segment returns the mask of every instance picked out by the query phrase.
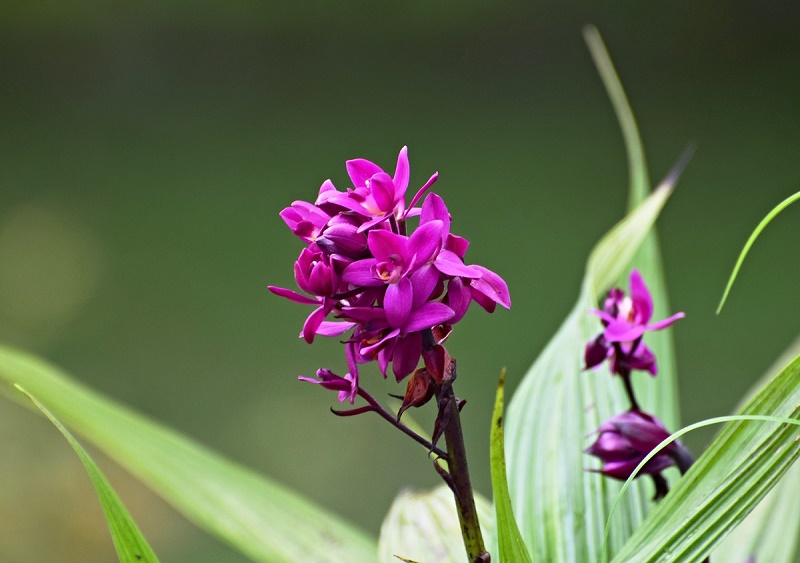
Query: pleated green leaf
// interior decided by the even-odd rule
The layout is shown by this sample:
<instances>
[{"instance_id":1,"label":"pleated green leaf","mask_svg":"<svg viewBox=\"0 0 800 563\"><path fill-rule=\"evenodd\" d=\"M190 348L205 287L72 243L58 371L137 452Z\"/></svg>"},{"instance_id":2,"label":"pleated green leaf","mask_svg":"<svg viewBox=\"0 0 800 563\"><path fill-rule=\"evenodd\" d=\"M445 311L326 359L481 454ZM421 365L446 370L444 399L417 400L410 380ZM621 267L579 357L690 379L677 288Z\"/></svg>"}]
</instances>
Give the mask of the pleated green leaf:
<instances>
[{"instance_id":1,"label":"pleated green leaf","mask_svg":"<svg viewBox=\"0 0 800 563\"><path fill-rule=\"evenodd\" d=\"M402 491L395 500L381 527L378 551L378 563L396 563L401 560L423 563L461 563L466 560L466 552L461 534L459 521L454 502L453 494L447 486L443 485L429 491ZM482 531L485 537L493 535L494 517L491 502L476 493L475 502Z\"/></svg>"},{"instance_id":2,"label":"pleated green leaf","mask_svg":"<svg viewBox=\"0 0 800 563\"><path fill-rule=\"evenodd\" d=\"M72 380L56 368L34 357L6 347L0 347L0 381L22 386L64 424L84 437L142 481L199 527L218 537L254 560L273 562L317 561L322 562L360 562L375 560L376 548L374 542L362 532L294 492L216 454L189 439L150 420ZM20 398L17 392L11 398Z\"/></svg>"},{"instance_id":3,"label":"pleated green leaf","mask_svg":"<svg viewBox=\"0 0 800 563\"><path fill-rule=\"evenodd\" d=\"M530 563L531 559L520 533L514 516L507 483L503 425L505 370L503 370L499 380L492 420L490 436L490 447L491 475L496 517L496 530L499 560L502 563Z\"/></svg>"},{"instance_id":4,"label":"pleated green leaf","mask_svg":"<svg viewBox=\"0 0 800 563\"><path fill-rule=\"evenodd\" d=\"M510 492L521 534L535 561L583 562L600 560L606 517L621 485L584 470L593 463L582 452L588 445L587 438L605 419L628 408L620 382L604 368L588 372L582 370L582 356L584 345L601 330L600 322L586 311L597 306L597 297L629 267L634 254L654 222L678 175L675 171L644 203L603 238L592 253L580 297L572 312L524 378L511 402L506 422L508 475ZM647 504L647 492L638 484L625 500L622 512L627 516L612 528L609 544L612 550L618 549L645 515ZM652 411L651 394L643 395L643 408Z\"/></svg>"},{"instance_id":5,"label":"pleated green leaf","mask_svg":"<svg viewBox=\"0 0 800 563\"><path fill-rule=\"evenodd\" d=\"M586 310L597 307L597 301L609 287L623 280L627 288L627 275L632 268L638 268L647 282L653 296L656 319L668 316L666 295L656 240L651 232L652 225L690 155L688 150L660 186L646 199L648 179L641 143L631 111L607 53L595 29L587 28L586 39L621 122L629 156L630 174L629 202L637 208L601 240L590 255L582 289L575 307L526 375L511 401L506 422L506 445L510 494L520 532L535 561L581 562L601 560L606 519L621 484L584 470L595 463L582 452L589 444L588 436L607 418L628 408L620 383L605 367L589 372L582 371L582 354L586 342L600 332L602 325ZM659 377L636 387L642 407L671 425L677 425L678 415L672 345L669 336L663 332L648 335L647 343L659 357ZM624 500L619 512L626 517L617 519L611 529L608 546L612 552L620 548L650 509L649 493L643 483L636 483Z\"/></svg>"},{"instance_id":6,"label":"pleated green leaf","mask_svg":"<svg viewBox=\"0 0 800 563\"><path fill-rule=\"evenodd\" d=\"M650 192L650 180L643 145L635 118L610 56L596 27L588 26L583 29L585 40L613 107L622 132L627 155L629 176L628 203L629 212L641 204ZM653 332L647 335L648 346L656 353L659 365L659 374L657 382L637 387L637 395L668 428L677 428L680 424L680 418L674 348L671 330ZM647 283L654 302L654 319L665 318L674 312L670 306L665 282L657 233L654 229L648 233L631 262L631 268L637 268ZM622 286L627 285L627 279L618 279L616 284Z\"/></svg>"},{"instance_id":7,"label":"pleated green leaf","mask_svg":"<svg viewBox=\"0 0 800 563\"><path fill-rule=\"evenodd\" d=\"M101 471L80 444L64 426L33 396L17 384L16 389L30 400L33 404L61 433L76 453L84 466L97 494L107 522L119 560L123 563L158 563L157 558L124 505Z\"/></svg>"},{"instance_id":8,"label":"pleated green leaf","mask_svg":"<svg viewBox=\"0 0 800 563\"><path fill-rule=\"evenodd\" d=\"M709 554L725 535L735 528L782 477L800 456L800 429L793 424L758 421L736 421L727 425L695 464L658 505L614 558L614 562L684 562L700 561ZM798 357L756 395L741 411L742 415L780 418L800 421L800 357ZM741 562L752 554L740 551Z\"/></svg>"},{"instance_id":9,"label":"pleated green leaf","mask_svg":"<svg viewBox=\"0 0 800 563\"><path fill-rule=\"evenodd\" d=\"M717 313L720 313L726 301L735 280L746 256L757 238L769 223L782 211L800 198L800 191L785 199L768 213L757 226L748 239L738 258L727 284L720 302L717 309Z\"/></svg>"},{"instance_id":10,"label":"pleated green leaf","mask_svg":"<svg viewBox=\"0 0 800 563\"><path fill-rule=\"evenodd\" d=\"M741 563L741 553L754 555L757 562L766 561L773 563L794 563L800 556L800 511L797 506L797 499L800 499L800 463L795 463L778 483L745 519L722 542L711 555L715 563ZM767 371L764 377L753 387L739 410L771 380L774 373L778 372L794 358L800 355L800 338L797 338Z\"/></svg>"}]
</instances>

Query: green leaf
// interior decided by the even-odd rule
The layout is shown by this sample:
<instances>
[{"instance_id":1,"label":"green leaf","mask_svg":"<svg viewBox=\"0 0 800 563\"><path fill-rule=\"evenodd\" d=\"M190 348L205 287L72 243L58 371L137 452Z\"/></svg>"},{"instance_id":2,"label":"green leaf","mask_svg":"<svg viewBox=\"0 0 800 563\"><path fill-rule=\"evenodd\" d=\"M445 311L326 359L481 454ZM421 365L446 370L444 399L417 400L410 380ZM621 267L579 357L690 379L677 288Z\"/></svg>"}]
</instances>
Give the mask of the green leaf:
<instances>
[{"instance_id":1,"label":"green leaf","mask_svg":"<svg viewBox=\"0 0 800 563\"><path fill-rule=\"evenodd\" d=\"M395 563L399 560L425 563L444 562L463 562L466 554L453 494L447 486L443 485L429 491L402 491L395 500L381 527L378 551L378 563ZM475 498L478 515L484 535L489 536L493 534L492 525L494 521L491 502L476 493Z\"/></svg>"},{"instance_id":2,"label":"green leaf","mask_svg":"<svg viewBox=\"0 0 800 563\"><path fill-rule=\"evenodd\" d=\"M614 562L699 561L706 557L728 532L743 520L800 456L800 432L795 424L767 422L737 421L726 426L708 449L659 504L615 557ZM775 417L800 422L800 357L798 357L752 399L742 411L742 415L763 419ZM742 560L751 554L742 552ZM721 417L717 421L732 417Z\"/></svg>"},{"instance_id":3,"label":"green leaf","mask_svg":"<svg viewBox=\"0 0 800 563\"><path fill-rule=\"evenodd\" d=\"M510 498L506 474L506 467L504 443L503 422L505 371L504 368L499 380L492 420L490 438L491 476L496 515L496 529L499 552L499 559L500 563L509 562L520 563L531 562L530 556L520 533L514 516Z\"/></svg>"},{"instance_id":4,"label":"green leaf","mask_svg":"<svg viewBox=\"0 0 800 563\"><path fill-rule=\"evenodd\" d=\"M587 25L584 29L584 38L611 102L621 129L627 154L629 175L628 212L644 201L650 190L650 183L643 145L632 109L605 45L596 27ZM679 427L680 418L674 348L672 338L672 332L667 330L648 334L648 346L657 354L659 365L659 376L657 381L637 388L637 394L669 428ZM667 293L656 230L650 230L631 262L631 267L638 269L647 283L654 301L654 318L665 318L672 314ZM618 286L627 284L627 279L614 280Z\"/></svg>"},{"instance_id":5,"label":"green leaf","mask_svg":"<svg viewBox=\"0 0 800 563\"><path fill-rule=\"evenodd\" d=\"M597 305L597 296L625 271L638 247L650 229L671 190L684 160L661 186L630 215L616 226L598 243L590 257L582 292L574 309L526 375L510 404L506 427L509 488L521 535L532 552L533 560L568 562L600 561L606 517L620 485L583 470L591 462L581 451L588 445L586 438L607 418L628 408L620 382L609 374L606 368L584 373L582 366L582 353L586 342L600 331L601 325L587 310ZM638 483L634 490L624 501L625 520L620 518L612 529L610 547L617 550L645 516L648 495ZM651 393L642 400L644 408L652 412Z\"/></svg>"},{"instance_id":6,"label":"green leaf","mask_svg":"<svg viewBox=\"0 0 800 563\"><path fill-rule=\"evenodd\" d=\"M646 279L656 305L656 318L667 317L666 295L656 241L649 231L690 155L689 149L658 188L597 244L589 259L581 293L575 307L526 375L511 402L506 422L506 440L509 488L520 532L535 561L581 562L601 560L604 528L608 514L621 484L584 471L591 462L582 451L588 445L587 438L607 418L628 408L621 386L605 367L586 374L582 368L582 353L586 342L600 331L600 324L586 310L597 307L597 299L633 267L637 267ZM631 167L630 203L635 204L645 198L647 175L643 153L633 117L606 51L593 28L587 28L587 40L623 126ZM637 394L644 409L654 413L668 424L677 424L678 414L672 346L669 336L663 332L648 336L648 344L659 357L659 378L637 387ZM608 546L613 550L620 548L650 508L649 495L642 483L636 483L620 509L625 518L617 519L611 529Z\"/></svg>"},{"instance_id":7,"label":"green leaf","mask_svg":"<svg viewBox=\"0 0 800 563\"><path fill-rule=\"evenodd\" d=\"M781 211L800 198L800 191L787 198L770 211L759 224L750 236L740 254L729 279L720 302L717 309L717 314L720 313L725 303L742 264L746 256L756 239L764 229Z\"/></svg>"},{"instance_id":8,"label":"green leaf","mask_svg":"<svg viewBox=\"0 0 800 563\"><path fill-rule=\"evenodd\" d=\"M797 500L800 496L800 463L795 463L778 483L745 519L722 542L712 553L713 561L720 563L741 563L741 553L753 554L757 561L768 561L772 563L792 563L800 553L800 512L797 508ZM800 338L797 338L767 371L763 377L755 384L744 401L748 401L772 379L773 375L800 354Z\"/></svg>"},{"instance_id":9,"label":"green leaf","mask_svg":"<svg viewBox=\"0 0 800 563\"><path fill-rule=\"evenodd\" d=\"M66 425L80 434L146 484L198 526L225 541L251 558L260 561L311 561L330 562L375 560L375 543L360 531L295 493L210 451L202 446L92 391L69 378L53 366L22 352L0 346L0 380L21 385Z\"/></svg>"},{"instance_id":10,"label":"green leaf","mask_svg":"<svg viewBox=\"0 0 800 563\"><path fill-rule=\"evenodd\" d=\"M71 446L81 460L96 491L106 519L119 560L123 563L141 563L158 562L157 558L120 499L103 474L80 444L43 404L19 385L15 385L16 389L31 401L50 421L61 433Z\"/></svg>"}]
</instances>

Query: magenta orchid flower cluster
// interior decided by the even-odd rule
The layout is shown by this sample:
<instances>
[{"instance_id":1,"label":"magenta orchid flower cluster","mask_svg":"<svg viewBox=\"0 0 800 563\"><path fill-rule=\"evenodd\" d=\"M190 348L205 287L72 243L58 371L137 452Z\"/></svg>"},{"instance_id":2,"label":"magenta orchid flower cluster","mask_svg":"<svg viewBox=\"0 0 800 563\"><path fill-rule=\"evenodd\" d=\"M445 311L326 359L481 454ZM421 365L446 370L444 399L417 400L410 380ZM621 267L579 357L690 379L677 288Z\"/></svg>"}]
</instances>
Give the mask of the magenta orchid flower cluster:
<instances>
[{"instance_id":1,"label":"magenta orchid flower cluster","mask_svg":"<svg viewBox=\"0 0 800 563\"><path fill-rule=\"evenodd\" d=\"M440 344L474 301L491 313L498 304L509 309L510 301L507 285L501 277L482 266L465 264L464 257L470 242L451 232L451 218L442 198L429 192L419 208L418 203L437 179L438 173L433 174L406 205L406 194L411 175L406 146L399 154L394 175L390 176L375 163L362 159L348 160L345 167L354 187L339 192L330 180L324 181L314 204L297 200L279 214L291 231L307 244L294 264L295 281L305 295L287 289L270 286L272 292L296 302L314 306L303 327L301 336L310 344L317 335L339 337L352 331L345 340L348 373L341 377L326 369L319 369L316 379L304 377L299 378L339 392L339 400L353 403L359 387L359 364L376 361L384 378L390 366L399 382L416 370L425 349L432 348L425 336L434 332L435 344ZM409 234L408 219L419 217L417 228ZM428 370L436 380L444 376L436 370Z\"/></svg>"},{"instance_id":2,"label":"magenta orchid flower cluster","mask_svg":"<svg viewBox=\"0 0 800 563\"><path fill-rule=\"evenodd\" d=\"M491 313L499 305L510 309L509 291L504 279L485 267L464 263L469 241L451 232L451 217L441 197L428 191L439 175L435 172L406 204L410 173L406 147L400 151L393 177L369 160L359 159L347 161L346 170L354 187L339 192L330 180L324 181L314 204L298 200L279 214L293 233L306 243L294 265L295 281L304 294L288 289L270 286L271 291L290 300L315 307L305 322L300 336L311 344L316 335L343 337L348 371L343 377L326 368L318 369L316 378L298 377L338 393L339 402L361 397L367 405L333 413L345 417L373 411L434 454L434 468L453 492L467 552L472 561L490 561L484 546L467 465L467 460L459 415L465 401L455 396L456 362L443 346L455 323L462 319L473 301ZM359 384L359 365L375 361L385 378L390 367L398 382L410 376L401 407L394 416ZM438 412L430 441L399 421L406 408L423 406L435 397ZM444 435L446 452L435 445ZM409 219L414 219L417 227L411 231ZM438 460L447 461L446 470Z\"/></svg>"},{"instance_id":3,"label":"magenta orchid flower cluster","mask_svg":"<svg viewBox=\"0 0 800 563\"><path fill-rule=\"evenodd\" d=\"M681 312L650 325L654 303L646 285L637 269L630 273L630 297L620 287L609 290L602 310L589 311L600 318L604 330L587 344L584 351L586 369L597 367L608 359L610 372L622 378L631 406L628 411L614 416L599 427L596 440L585 452L601 460L603 467L596 472L618 480L627 480L644 458L671 434L656 417L640 410L630 379L633 370L648 372L652 377L658 374L656 355L642 342L646 332L664 329L685 315ZM646 474L651 476L655 484L655 500L662 498L669 490L662 473L666 468L676 465L684 473L694 461L687 449L676 439L647 462L638 475Z\"/></svg>"}]
</instances>

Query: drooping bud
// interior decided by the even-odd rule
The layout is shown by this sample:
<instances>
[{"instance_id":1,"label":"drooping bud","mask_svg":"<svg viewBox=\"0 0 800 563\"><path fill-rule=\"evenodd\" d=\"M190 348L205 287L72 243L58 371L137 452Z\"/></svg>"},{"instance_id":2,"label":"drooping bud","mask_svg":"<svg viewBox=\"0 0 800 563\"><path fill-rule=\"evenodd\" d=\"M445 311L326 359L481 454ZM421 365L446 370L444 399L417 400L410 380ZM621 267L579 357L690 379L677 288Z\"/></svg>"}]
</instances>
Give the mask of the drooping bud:
<instances>
[{"instance_id":1,"label":"drooping bud","mask_svg":"<svg viewBox=\"0 0 800 563\"><path fill-rule=\"evenodd\" d=\"M436 385L425 368L418 368L409 379L402 405L398 411L397 418L399 420L404 411L411 407L419 407L427 403L434 395Z\"/></svg>"},{"instance_id":2,"label":"drooping bud","mask_svg":"<svg viewBox=\"0 0 800 563\"><path fill-rule=\"evenodd\" d=\"M627 480L642 460L657 446L671 435L656 417L638 410L630 410L611 418L599 427L597 440L584 452L600 459L603 464L602 469L596 471L614 479ZM665 469L675 464L674 456L681 447L677 442L673 442L649 460L637 475L647 474L658 475Z\"/></svg>"}]
</instances>

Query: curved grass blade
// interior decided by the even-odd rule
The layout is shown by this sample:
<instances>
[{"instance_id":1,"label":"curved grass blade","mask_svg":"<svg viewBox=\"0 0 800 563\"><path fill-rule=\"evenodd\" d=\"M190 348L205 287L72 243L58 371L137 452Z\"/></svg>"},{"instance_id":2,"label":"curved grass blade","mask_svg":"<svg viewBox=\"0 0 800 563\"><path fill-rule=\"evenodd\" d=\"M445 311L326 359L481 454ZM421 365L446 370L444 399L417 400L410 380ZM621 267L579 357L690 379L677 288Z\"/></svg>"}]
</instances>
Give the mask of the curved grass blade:
<instances>
[{"instance_id":1,"label":"curved grass blade","mask_svg":"<svg viewBox=\"0 0 800 563\"><path fill-rule=\"evenodd\" d=\"M721 417L693 425L675 435L714 421L737 420L727 425L706 451L653 511L614 558L615 562L699 561L706 557L728 532L743 520L800 456L800 433L797 427L800 422L800 357L798 357L767 385L745 406L740 416ZM767 424L750 422L753 420L772 421Z\"/></svg>"},{"instance_id":2,"label":"curved grass blade","mask_svg":"<svg viewBox=\"0 0 800 563\"><path fill-rule=\"evenodd\" d=\"M530 563L531 559L527 548L521 536L514 516L509 493L506 472L503 425L505 369L503 369L499 380L492 420L490 438L491 477L496 515L496 528L499 558L500 562Z\"/></svg>"},{"instance_id":3,"label":"curved grass blade","mask_svg":"<svg viewBox=\"0 0 800 563\"><path fill-rule=\"evenodd\" d=\"M368 561L375 559L376 544L362 532L294 492L216 454L189 439L150 420L70 379L59 370L39 359L16 350L0 346L0 381L22 386L62 422L80 434L146 484L199 527L216 536L256 561L280 562L311 561L327 562Z\"/></svg>"},{"instance_id":4,"label":"curved grass blade","mask_svg":"<svg viewBox=\"0 0 800 563\"><path fill-rule=\"evenodd\" d=\"M43 404L19 385L13 386L28 399L59 430L78 456L85 468L100 501L119 560L123 563L157 563L158 559L143 536L122 502L103 474L80 444Z\"/></svg>"},{"instance_id":5,"label":"curved grass blade","mask_svg":"<svg viewBox=\"0 0 800 563\"><path fill-rule=\"evenodd\" d=\"M588 463L582 451L588 435L606 418L627 408L622 389L604 368L588 374L582 370L582 353L584 344L599 331L599 324L586 310L596 306L598 296L623 274L640 245L645 238L672 189L685 159L682 160L665 181L643 204L610 231L597 245L590 256L581 294L574 309L526 375L511 402L506 421L506 440L509 489L520 532L535 561L583 562L600 560L604 524L619 485L583 470ZM617 522L612 530L610 548L619 549L638 523L644 518L648 500L645 490L637 484L635 492L624 499L627 522ZM653 406L644 401L645 410Z\"/></svg>"},{"instance_id":6,"label":"curved grass blade","mask_svg":"<svg viewBox=\"0 0 800 563\"><path fill-rule=\"evenodd\" d=\"M800 512L797 508L797 499L800 499L800 463L795 463L781 480L743 521L722 542L712 553L712 559L718 563L740 563L742 552L754 556L756 561L767 561L771 563L795 563L800 560ZM797 338L766 372L764 376L753 387L736 411L738 411L765 385L772 379L774 373L779 372L794 358L800 355L800 338Z\"/></svg>"},{"instance_id":7,"label":"curved grass blade","mask_svg":"<svg viewBox=\"0 0 800 563\"><path fill-rule=\"evenodd\" d=\"M716 312L720 313L725 303L743 262L750 249L759 235L770 222L784 209L800 198L800 191L787 198L770 211L758 225L748 239L738 258L727 284Z\"/></svg>"},{"instance_id":8,"label":"curved grass blade","mask_svg":"<svg viewBox=\"0 0 800 563\"><path fill-rule=\"evenodd\" d=\"M447 486L443 485L429 491L401 491L395 500L381 527L378 551L378 563L396 563L400 561L411 561L423 563L464 561L465 550L452 492ZM475 498L478 515L484 535L491 536L494 531L491 525L494 521L491 503L483 497L476 494Z\"/></svg>"}]
</instances>

